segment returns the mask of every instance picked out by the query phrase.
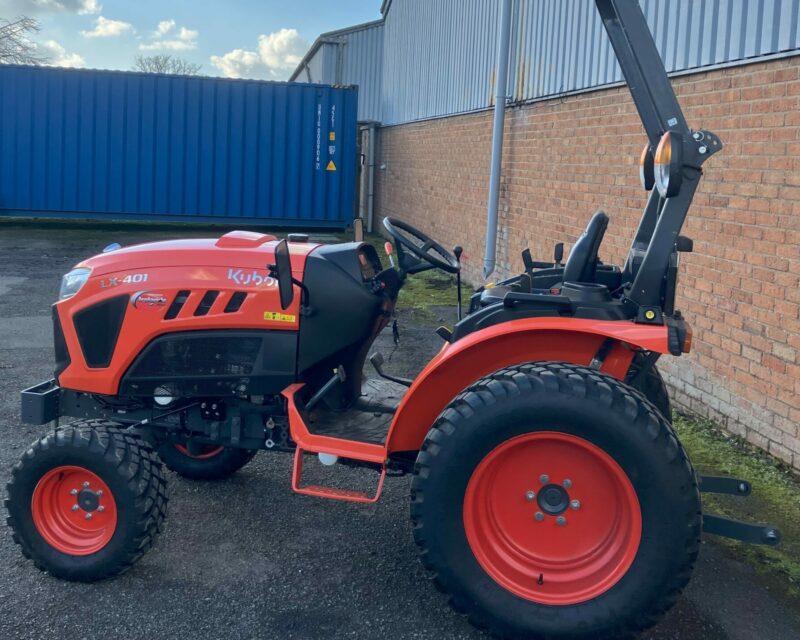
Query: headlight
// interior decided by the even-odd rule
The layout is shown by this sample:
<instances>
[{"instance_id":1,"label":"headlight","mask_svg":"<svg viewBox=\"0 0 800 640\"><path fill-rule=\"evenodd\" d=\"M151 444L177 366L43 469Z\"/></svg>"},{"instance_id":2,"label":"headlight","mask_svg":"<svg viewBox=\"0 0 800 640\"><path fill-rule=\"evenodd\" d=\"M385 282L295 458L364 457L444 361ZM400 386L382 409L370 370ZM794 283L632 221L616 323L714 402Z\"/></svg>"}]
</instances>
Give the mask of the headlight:
<instances>
[{"instance_id":1,"label":"headlight","mask_svg":"<svg viewBox=\"0 0 800 640\"><path fill-rule=\"evenodd\" d=\"M72 297L81 289L88 279L91 272L90 268L77 268L72 270L63 276L59 293L59 299L62 300Z\"/></svg>"},{"instance_id":2,"label":"headlight","mask_svg":"<svg viewBox=\"0 0 800 640\"><path fill-rule=\"evenodd\" d=\"M673 197L679 193L682 180L682 143L679 133L668 131L662 137L659 143L654 156L654 171L656 187L663 198Z\"/></svg>"}]
</instances>

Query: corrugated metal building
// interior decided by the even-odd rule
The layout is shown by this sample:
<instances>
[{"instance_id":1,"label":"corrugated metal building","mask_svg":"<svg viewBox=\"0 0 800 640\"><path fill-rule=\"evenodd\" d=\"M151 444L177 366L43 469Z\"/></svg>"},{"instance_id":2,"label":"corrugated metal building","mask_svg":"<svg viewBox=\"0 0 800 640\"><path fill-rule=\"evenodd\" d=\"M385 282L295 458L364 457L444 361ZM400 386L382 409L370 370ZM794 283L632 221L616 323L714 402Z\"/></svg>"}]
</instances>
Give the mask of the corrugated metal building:
<instances>
[{"instance_id":1,"label":"corrugated metal building","mask_svg":"<svg viewBox=\"0 0 800 640\"><path fill-rule=\"evenodd\" d=\"M357 85L368 87L368 92L359 95L358 117L360 122L379 121L381 112L381 82L383 75L384 20L378 20L349 28L325 33L319 36L290 78L290 82L303 82L336 85Z\"/></svg>"},{"instance_id":2,"label":"corrugated metal building","mask_svg":"<svg viewBox=\"0 0 800 640\"><path fill-rule=\"evenodd\" d=\"M481 0L384 0L380 20L320 35L289 80L303 82L359 85L359 119L377 121L389 125L483 109L492 106L499 16L498 3ZM666 67L669 72L686 72L726 64L735 64L759 58L797 53L800 48L800 0L640 0ZM512 16L512 45L507 96L516 103L599 87L621 81L622 77L592 0L515 0Z\"/></svg>"}]
</instances>

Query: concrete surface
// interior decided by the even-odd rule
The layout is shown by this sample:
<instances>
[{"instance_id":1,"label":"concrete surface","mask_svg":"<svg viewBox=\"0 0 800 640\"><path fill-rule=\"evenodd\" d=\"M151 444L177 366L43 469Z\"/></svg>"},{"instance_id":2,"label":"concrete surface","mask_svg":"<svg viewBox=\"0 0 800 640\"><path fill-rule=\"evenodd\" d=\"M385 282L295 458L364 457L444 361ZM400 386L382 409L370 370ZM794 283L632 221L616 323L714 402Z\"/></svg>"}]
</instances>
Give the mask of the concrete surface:
<instances>
[{"instance_id":1,"label":"concrete surface","mask_svg":"<svg viewBox=\"0 0 800 640\"><path fill-rule=\"evenodd\" d=\"M123 577L92 585L64 583L43 574L21 556L6 527L0 528L0 638L432 638L445 639L485 637L449 608L444 597L427 581L409 531L408 478L388 479L383 498L376 506L358 506L293 495L290 488L290 456L262 453L232 479L217 483L189 482L171 474L171 502L166 532L147 556ZM107 230L18 227L0 223L0 471L0 481L4 487L10 468L27 446L46 429L19 425L19 390L50 376L52 368L49 308L57 292L60 276L81 258L114 241L125 244L179 233ZM677 606L644 638L678 638L783 640L800 636L800 605L784 594L784 584L755 577L751 569L709 539L705 544L693 579ZM402 324L404 340L391 362L392 370L411 375L441 344L430 328L406 319ZM390 338L382 337L384 354L391 352Z\"/></svg>"}]
</instances>

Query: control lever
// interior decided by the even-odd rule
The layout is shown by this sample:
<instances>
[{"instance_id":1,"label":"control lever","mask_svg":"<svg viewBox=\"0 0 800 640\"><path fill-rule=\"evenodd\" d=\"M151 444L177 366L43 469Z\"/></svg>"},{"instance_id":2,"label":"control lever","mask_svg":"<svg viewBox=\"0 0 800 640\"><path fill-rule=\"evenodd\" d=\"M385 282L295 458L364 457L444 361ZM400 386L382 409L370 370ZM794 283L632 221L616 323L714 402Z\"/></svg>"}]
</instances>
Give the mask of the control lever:
<instances>
[{"instance_id":1,"label":"control lever","mask_svg":"<svg viewBox=\"0 0 800 640\"><path fill-rule=\"evenodd\" d=\"M532 258L531 253L529 248L525 248L522 252L522 258L524 266L526 271L531 272L535 269L535 264Z\"/></svg>"},{"instance_id":2,"label":"control lever","mask_svg":"<svg viewBox=\"0 0 800 640\"><path fill-rule=\"evenodd\" d=\"M376 352L369 357L369 361L375 369L379 376L385 379L389 380L407 387L411 387L412 380L398 377L387 374L381 369L384 362L384 358L381 354Z\"/></svg>"},{"instance_id":3,"label":"control lever","mask_svg":"<svg viewBox=\"0 0 800 640\"><path fill-rule=\"evenodd\" d=\"M392 242L386 241L384 245L384 249L389 259L391 267L395 269L395 263L393 257L393 247Z\"/></svg>"},{"instance_id":4,"label":"control lever","mask_svg":"<svg viewBox=\"0 0 800 640\"><path fill-rule=\"evenodd\" d=\"M554 266L559 267L563 266L562 264L564 253L564 243L560 242L555 245L554 250Z\"/></svg>"},{"instance_id":5,"label":"control lever","mask_svg":"<svg viewBox=\"0 0 800 640\"><path fill-rule=\"evenodd\" d=\"M339 365L334 371L333 377L320 388L305 405L305 410L309 411L336 386L342 383L346 380L346 374L343 366Z\"/></svg>"},{"instance_id":6,"label":"control lever","mask_svg":"<svg viewBox=\"0 0 800 640\"><path fill-rule=\"evenodd\" d=\"M454 255L459 265L459 269L456 273L457 295L457 317L459 321L462 319L462 290L461 283L460 260L464 248L457 244L453 249Z\"/></svg>"}]
</instances>

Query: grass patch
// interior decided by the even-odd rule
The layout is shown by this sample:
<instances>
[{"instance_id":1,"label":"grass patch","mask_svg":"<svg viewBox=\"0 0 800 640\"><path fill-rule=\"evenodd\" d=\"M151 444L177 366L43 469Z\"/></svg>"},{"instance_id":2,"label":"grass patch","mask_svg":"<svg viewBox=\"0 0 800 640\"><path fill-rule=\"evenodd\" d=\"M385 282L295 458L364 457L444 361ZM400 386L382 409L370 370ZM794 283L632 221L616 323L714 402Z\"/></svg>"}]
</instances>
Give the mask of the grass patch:
<instances>
[{"instance_id":1,"label":"grass patch","mask_svg":"<svg viewBox=\"0 0 800 640\"><path fill-rule=\"evenodd\" d=\"M457 297L455 276L437 269L407 276L398 298L397 309L412 309L419 320L434 320L436 315L432 310L435 307L451 307L455 309ZM388 260L384 248L385 238L376 234L366 235L364 240L376 248L384 266L388 266ZM462 291L466 297L470 295L471 291L468 287Z\"/></svg>"},{"instance_id":2,"label":"grass patch","mask_svg":"<svg viewBox=\"0 0 800 640\"><path fill-rule=\"evenodd\" d=\"M780 576L786 580L789 593L795 597L800 597L800 479L785 466L739 438L725 433L710 421L675 413L674 425L698 472L714 475L734 476L751 481L752 493L748 498L710 494L703 494L704 511L742 520L765 523L777 526L783 536L779 546L774 548L757 545L750 545L723 538L714 538L738 557L746 560L760 573Z\"/></svg>"}]
</instances>

